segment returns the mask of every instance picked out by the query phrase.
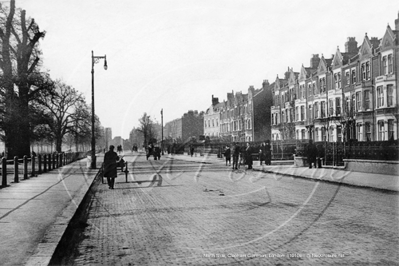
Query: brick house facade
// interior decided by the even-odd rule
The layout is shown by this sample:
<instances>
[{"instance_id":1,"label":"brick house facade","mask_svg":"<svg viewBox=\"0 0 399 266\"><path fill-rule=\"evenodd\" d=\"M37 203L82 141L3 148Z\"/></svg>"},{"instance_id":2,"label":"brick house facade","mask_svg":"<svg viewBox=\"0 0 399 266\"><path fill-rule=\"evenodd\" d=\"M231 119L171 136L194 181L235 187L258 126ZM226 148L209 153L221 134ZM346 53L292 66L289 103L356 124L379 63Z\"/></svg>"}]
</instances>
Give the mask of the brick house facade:
<instances>
[{"instance_id":1,"label":"brick house facade","mask_svg":"<svg viewBox=\"0 0 399 266\"><path fill-rule=\"evenodd\" d=\"M196 138L198 140L200 136L204 134L203 126L204 120L204 113L202 112L198 113L198 111L193 111L191 110L186 113L180 118L176 119L166 123L164 127L164 133L165 139L169 139L175 142L180 143L184 143L190 141L192 137Z\"/></svg>"}]
</instances>

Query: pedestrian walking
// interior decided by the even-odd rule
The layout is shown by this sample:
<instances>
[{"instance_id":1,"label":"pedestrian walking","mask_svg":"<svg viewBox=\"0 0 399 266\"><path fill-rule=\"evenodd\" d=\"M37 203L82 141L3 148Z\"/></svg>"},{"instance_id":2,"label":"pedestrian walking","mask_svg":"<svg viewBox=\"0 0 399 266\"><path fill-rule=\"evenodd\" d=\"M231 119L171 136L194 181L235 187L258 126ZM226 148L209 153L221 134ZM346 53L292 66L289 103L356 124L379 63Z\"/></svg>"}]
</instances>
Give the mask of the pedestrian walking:
<instances>
[{"instance_id":1,"label":"pedestrian walking","mask_svg":"<svg viewBox=\"0 0 399 266\"><path fill-rule=\"evenodd\" d=\"M234 145L233 156L233 169L238 169L239 167L239 162L240 150L240 146L236 143L232 144Z\"/></svg>"},{"instance_id":2,"label":"pedestrian walking","mask_svg":"<svg viewBox=\"0 0 399 266\"><path fill-rule=\"evenodd\" d=\"M251 143L247 143L247 146L245 150L245 161L248 166L247 170L248 169L252 169L253 162L252 155L252 148L250 144Z\"/></svg>"},{"instance_id":3,"label":"pedestrian walking","mask_svg":"<svg viewBox=\"0 0 399 266\"><path fill-rule=\"evenodd\" d=\"M193 157L194 151L194 146L191 144L189 147L191 157Z\"/></svg>"},{"instance_id":4,"label":"pedestrian walking","mask_svg":"<svg viewBox=\"0 0 399 266\"><path fill-rule=\"evenodd\" d=\"M228 162L230 167L231 165L231 150L229 146L226 146L226 151L225 149L224 154L226 162L226 167Z\"/></svg>"},{"instance_id":5,"label":"pedestrian walking","mask_svg":"<svg viewBox=\"0 0 399 266\"><path fill-rule=\"evenodd\" d=\"M259 150L259 157L260 165L262 165L263 161L265 161L266 154L265 153L266 149L265 151L265 142L263 142L260 147Z\"/></svg>"},{"instance_id":6,"label":"pedestrian walking","mask_svg":"<svg viewBox=\"0 0 399 266\"><path fill-rule=\"evenodd\" d=\"M117 177L117 168L119 161L119 157L117 153L114 150L115 147L112 145L110 145L109 149L110 150L105 153L104 160L104 175L107 179L108 185L110 189L114 189L115 178Z\"/></svg>"},{"instance_id":7,"label":"pedestrian walking","mask_svg":"<svg viewBox=\"0 0 399 266\"><path fill-rule=\"evenodd\" d=\"M271 149L270 140L266 140L265 146L264 151L265 149L265 164L267 165L271 165Z\"/></svg>"},{"instance_id":8,"label":"pedestrian walking","mask_svg":"<svg viewBox=\"0 0 399 266\"><path fill-rule=\"evenodd\" d=\"M154 160L160 160L161 154L161 150L159 146L157 144L154 149Z\"/></svg>"},{"instance_id":9,"label":"pedestrian walking","mask_svg":"<svg viewBox=\"0 0 399 266\"><path fill-rule=\"evenodd\" d=\"M118 155L119 154L121 154L123 150L122 147L122 145L118 145L117 148Z\"/></svg>"},{"instance_id":10,"label":"pedestrian walking","mask_svg":"<svg viewBox=\"0 0 399 266\"><path fill-rule=\"evenodd\" d=\"M148 159L152 154L153 156L153 144L151 143L149 143L147 152L146 157L147 161Z\"/></svg>"},{"instance_id":11,"label":"pedestrian walking","mask_svg":"<svg viewBox=\"0 0 399 266\"><path fill-rule=\"evenodd\" d=\"M307 147L307 159L310 170L312 168L312 164L314 164L315 168L317 168L316 162L316 158L318 153L317 147L315 145L312 140L309 140L309 143Z\"/></svg>"}]
</instances>

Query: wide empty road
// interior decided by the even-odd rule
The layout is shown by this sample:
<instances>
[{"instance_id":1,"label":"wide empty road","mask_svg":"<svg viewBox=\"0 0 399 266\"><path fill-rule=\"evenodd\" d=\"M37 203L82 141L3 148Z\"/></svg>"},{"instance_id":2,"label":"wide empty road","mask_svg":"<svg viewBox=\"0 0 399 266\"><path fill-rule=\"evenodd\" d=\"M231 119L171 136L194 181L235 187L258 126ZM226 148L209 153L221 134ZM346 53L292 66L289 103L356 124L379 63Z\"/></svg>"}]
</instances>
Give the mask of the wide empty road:
<instances>
[{"instance_id":1,"label":"wide empty road","mask_svg":"<svg viewBox=\"0 0 399 266\"><path fill-rule=\"evenodd\" d=\"M143 153L134 153L124 157L129 163L128 183L125 182L125 173L120 173L113 191L105 184L94 185L85 226L81 230L80 237L75 237L75 246L61 260L65 263L79 265L338 265L366 264L398 265L399 235L398 206L398 194L297 178L283 177L250 170L232 170L219 159L205 163L190 160L188 156L177 155L173 158L162 157L160 161L146 160Z\"/></svg>"}]
</instances>

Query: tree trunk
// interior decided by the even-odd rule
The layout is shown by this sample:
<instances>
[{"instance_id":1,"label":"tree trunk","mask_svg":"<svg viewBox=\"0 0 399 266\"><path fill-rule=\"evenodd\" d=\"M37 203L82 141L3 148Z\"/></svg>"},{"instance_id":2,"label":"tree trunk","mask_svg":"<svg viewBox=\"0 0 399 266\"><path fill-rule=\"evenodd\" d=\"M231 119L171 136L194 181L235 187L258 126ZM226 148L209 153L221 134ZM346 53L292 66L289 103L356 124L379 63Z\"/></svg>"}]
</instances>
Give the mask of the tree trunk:
<instances>
[{"instance_id":1,"label":"tree trunk","mask_svg":"<svg viewBox=\"0 0 399 266\"><path fill-rule=\"evenodd\" d=\"M12 112L8 114L9 120L6 126L5 135L5 142L7 155L7 159L13 159L16 155L19 158L23 158L24 155L30 156L30 138L29 117L28 104L22 100L24 99L19 98L13 100Z\"/></svg>"},{"instance_id":2,"label":"tree trunk","mask_svg":"<svg viewBox=\"0 0 399 266\"><path fill-rule=\"evenodd\" d=\"M62 150L62 138L58 137L56 139L56 150L59 154Z\"/></svg>"}]
</instances>

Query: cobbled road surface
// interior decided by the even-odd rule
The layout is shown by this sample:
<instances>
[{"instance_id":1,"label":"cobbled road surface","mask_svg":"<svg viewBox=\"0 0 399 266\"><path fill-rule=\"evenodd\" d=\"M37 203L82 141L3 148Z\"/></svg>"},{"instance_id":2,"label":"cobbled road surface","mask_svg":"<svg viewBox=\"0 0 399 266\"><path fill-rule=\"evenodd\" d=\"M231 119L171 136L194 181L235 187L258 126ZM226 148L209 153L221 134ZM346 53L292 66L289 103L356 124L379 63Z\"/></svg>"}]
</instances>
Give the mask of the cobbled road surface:
<instances>
[{"instance_id":1,"label":"cobbled road surface","mask_svg":"<svg viewBox=\"0 0 399 266\"><path fill-rule=\"evenodd\" d=\"M233 170L218 159L207 163L187 161L188 156L163 157L160 161L147 160L142 152L124 156L129 164L128 182L125 182L125 173L119 173L114 190L99 182L93 189L87 216L86 225L72 250L73 254L66 254L64 260L73 265L399 265L399 246L398 193L374 190L298 178L284 177L246 169ZM162 184L157 186L161 178Z\"/></svg>"}]
</instances>

